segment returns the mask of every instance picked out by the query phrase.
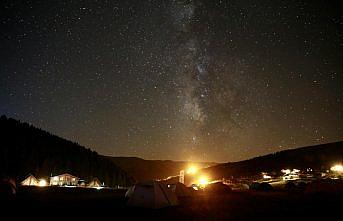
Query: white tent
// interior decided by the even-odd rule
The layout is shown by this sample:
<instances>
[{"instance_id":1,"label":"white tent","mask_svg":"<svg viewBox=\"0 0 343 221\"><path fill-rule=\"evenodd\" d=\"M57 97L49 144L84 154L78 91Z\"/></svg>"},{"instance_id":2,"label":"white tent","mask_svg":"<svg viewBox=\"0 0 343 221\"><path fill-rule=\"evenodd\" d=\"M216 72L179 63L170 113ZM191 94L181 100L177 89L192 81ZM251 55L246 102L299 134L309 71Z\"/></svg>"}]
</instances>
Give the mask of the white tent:
<instances>
[{"instance_id":1,"label":"white tent","mask_svg":"<svg viewBox=\"0 0 343 221\"><path fill-rule=\"evenodd\" d=\"M101 187L101 183L99 179L97 178L93 178L92 180L88 185L88 187Z\"/></svg>"},{"instance_id":2,"label":"white tent","mask_svg":"<svg viewBox=\"0 0 343 221\"><path fill-rule=\"evenodd\" d=\"M125 195L128 199L127 205L132 206L148 208L152 208L156 209L165 207L178 205L178 201L176 195L165 184L155 181L150 181L143 183L139 183L135 185L128 190Z\"/></svg>"},{"instance_id":3,"label":"white tent","mask_svg":"<svg viewBox=\"0 0 343 221\"><path fill-rule=\"evenodd\" d=\"M31 173L26 179L21 182L21 185L26 186L38 186L39 182Z\"/></svg>"}]
</instances>

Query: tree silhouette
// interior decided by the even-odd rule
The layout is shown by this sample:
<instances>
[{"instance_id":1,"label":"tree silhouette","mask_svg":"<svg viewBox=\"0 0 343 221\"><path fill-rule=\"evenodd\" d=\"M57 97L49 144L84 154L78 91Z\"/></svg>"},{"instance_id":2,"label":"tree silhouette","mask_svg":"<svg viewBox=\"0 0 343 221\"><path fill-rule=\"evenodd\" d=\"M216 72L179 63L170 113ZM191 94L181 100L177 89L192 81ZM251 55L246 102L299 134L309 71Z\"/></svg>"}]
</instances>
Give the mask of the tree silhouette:
<instances>
[{"instance_id":1,"label":"tree silhouette","mask_svg":"<svg viewBox=\"0 0 343 221\"><path fill-rule=\"evenodd\" d=\"M70 173L83 179L90 181L93 177L97 177L108 186L119 186L129 185L133 179L127 175L124 171L107 158L96 153L74 142L69 141L44 131L26 123L21 122L5 116L0 116L0 136L1 140L0 153L0 175L3 177L12 177L20 181L26 177L30 173L39 177L48 177L51 175L57 175L63 173Z\"/></svg>"}]
</instances>

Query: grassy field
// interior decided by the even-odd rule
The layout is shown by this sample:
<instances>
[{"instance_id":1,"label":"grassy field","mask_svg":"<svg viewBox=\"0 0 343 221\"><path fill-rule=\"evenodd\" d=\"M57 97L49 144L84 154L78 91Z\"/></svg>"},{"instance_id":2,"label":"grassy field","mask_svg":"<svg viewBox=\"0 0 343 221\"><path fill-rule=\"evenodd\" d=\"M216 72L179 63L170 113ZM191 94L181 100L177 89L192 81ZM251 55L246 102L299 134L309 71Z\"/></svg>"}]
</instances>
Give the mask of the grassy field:
<instances>
[{"instance_id":1,"label":"grassy field","mask_svg":"<svg viewBox=\"0 0 343 221\"><path fill-rule=\"evenodd\" d=\"M106 189L98 190L94 189L72 188L19 188L16 198L1 203L2 212L8 213L13 217L24 217L29 214L39 217L68 218L73 218L86 219L94 216L101 217L108 217L112 220L180 220L184 221L197 220L286 220L313 220L333 218L340 215L343 204L343 195L323 194L310 195L299 192L287 193L289 192L256 192L252 191L217 194L197 193L195 197L180 200L180 205L176 207L172 207L156 210L126 207L124 195L126 190L114 190Z\"/></svg>"}]
</instances>

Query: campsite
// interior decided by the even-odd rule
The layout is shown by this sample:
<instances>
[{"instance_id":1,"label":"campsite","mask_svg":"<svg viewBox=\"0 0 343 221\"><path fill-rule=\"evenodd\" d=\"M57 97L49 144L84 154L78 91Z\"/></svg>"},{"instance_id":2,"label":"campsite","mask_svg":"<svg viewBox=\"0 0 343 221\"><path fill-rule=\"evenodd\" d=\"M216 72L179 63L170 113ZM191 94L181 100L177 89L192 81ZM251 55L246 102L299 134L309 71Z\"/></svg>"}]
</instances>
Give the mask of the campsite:
<instances>
[{"instance_id":1,"label":"campsite","mask_svg":"<svg viewBox=\"0 0 343 221\"><path fill-rule=\"evenodd\" d=\"M279 221L341 221L343 204L343 12L340 1L275 0L271 1L243 0L105 0L87 1L75 0L39 1L5 0L0 2L0 212L0 221L24 220L95 221L244 221L266 220Z\"/></svg>"},{"instance_id":2,"label":"campsite","mask_svg":"<svg viewBox=\"0 0 343 221\"><path fill-rule=\"evenodd\" d=\"M120 158L120 167L116 164L119 160L105 157L64 139L51 136L42 131L13 120L2 118L4 131L10 131L5 128L16 128L7 137L11 137L11 134L23 134L36 134L46 139L44 145L37 140L28 142L23 139L15 139L23 145L16 146L8 140L1 150L5 160L0 170L6 175L1 181L0 192L0 204L3 214L13 217L26 217L28 213L38 217L65 216L58 213L62 212L78 219L86 218L90 216L123 218L127 220L253 220L259 219L268 220L301 220L335 217L343 204L343 178L342 153L342 142L338 142L283 151L239 162L219 164L145 160L136 158ZM26 157L28 161L18 161L18 155ZM84 163L74 163L76 159ZM45 149L45 145L51 148Z\"/></svg>"},{"instance_id":3,"label":"campsite","mask_svg":"<svg viewBox=\"0 0 343 221\"><path fill-rule=\"evenodd\" d=\"M291 218L294 220L302 219L306 220L321 217L326 218L333 217L338 213L343 201L342 195L326 193L311 194L295 192L277 191L245 191L211 192L199 191L190 197L184 197L178 198L178 205L157 209L149 209L145 208L128 206L127 198L125 198L126 189L103 189L99 190L95 189L51 187L42 187L22 186L18 188L17 196L2 206L6 212L10 213L12 217L20 217L25 216L29 213L34 213L38 211L39 215L48 215L55 214L59 211L63 211L71 217L85 218L91 216L103 217L114 216L117 218L123 217L127 220L219 220L255 220L259 219L268 220L286 220ZM19 210L23 212L18 213L14 212Z\"/></svg>"}]
</instances>

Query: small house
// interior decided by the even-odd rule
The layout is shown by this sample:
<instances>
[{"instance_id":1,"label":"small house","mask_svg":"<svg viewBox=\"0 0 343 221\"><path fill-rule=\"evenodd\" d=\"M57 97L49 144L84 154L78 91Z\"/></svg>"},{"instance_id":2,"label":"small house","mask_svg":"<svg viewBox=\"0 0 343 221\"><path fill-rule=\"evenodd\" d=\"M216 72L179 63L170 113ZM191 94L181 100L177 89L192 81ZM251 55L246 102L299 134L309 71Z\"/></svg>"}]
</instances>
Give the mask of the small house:
<instances>
[{"instance_id":1,"label":"small house","mask_svg":"<svg viewBox=\"0 0 343 221\"><path fill-rule=\"evenodd\" d=\"M50 180L50 185L53 186L77 186L78 184L79 178L70 174L66 173L64 174L63 174L51 177Z\"/></svg>"}]
</instances>

